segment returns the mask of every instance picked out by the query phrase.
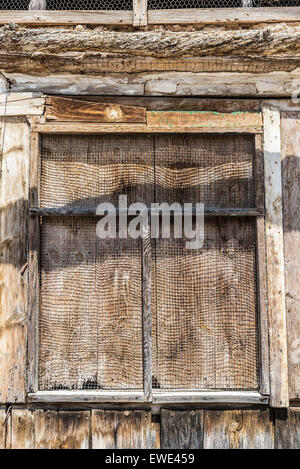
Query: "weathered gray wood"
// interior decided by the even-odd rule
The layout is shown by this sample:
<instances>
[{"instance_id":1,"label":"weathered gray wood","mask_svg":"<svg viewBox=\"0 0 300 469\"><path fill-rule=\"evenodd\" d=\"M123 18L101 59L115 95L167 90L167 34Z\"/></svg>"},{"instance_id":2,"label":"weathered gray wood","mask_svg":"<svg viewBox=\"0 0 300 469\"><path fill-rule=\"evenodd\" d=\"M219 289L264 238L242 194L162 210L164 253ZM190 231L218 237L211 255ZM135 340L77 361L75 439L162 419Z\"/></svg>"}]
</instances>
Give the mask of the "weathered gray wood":
<instances>
[{"instance_id":1,"label":"weathered gray wood","mask_svg":"<svg viewBox=\"0 0 300 469\"><path fill-rule=\"evenodd\" d=\"M152 395L152 332L151 309L151 249L150 226L150 221L147 213L147 223L144 227L143 240L143 256L142 260L143 264L143 373L145 400L151 401Z\"/></svg>"},{"instance_id":2,"label":"weathered gray wood","mask_svg":"<svg viewBox=\"0 0 300 469\"><path fill-rule=\"evenodd\" d=\"M270 411L268 410L248 410L244 411L240 410L225 410L219 411L209 410L205 411L204 418L204 449L272 449L274 446L274 433L272 421L270 415Z\"/></svg>"},{"instance_id":3,"label":"weathered gray wood","mask_svg":"<svg viewBox=\"0 0 300 469\"><path fill-rule=\"evenodd\" d=\"M96 215L96 208L92 207L71 207L65 206L67 207L47 208L43 208L31 207L29 211L31 216L98 216L100 217L104 215ZM264 214L264 210L250 209L212 208L206 207L204 210L205 215L216 216L252 216L256 217ZM195 213L195 207L193 207L192 212ZM116 213L120 213L120 210L116 209ZM151 212L152 208L149 208L149 212ZM161 211L165 211L162 208Z\"/></svg>"},{"instance_id":4,"label":"weathered gray wood","mask_svg":"<svg viewBox=\"0 0 300 469\"><path fill-rule=\"evenodd\" d=\"M203 410L183 411L161 409L161 449L202 449L203 445L203 435L204 431L203 422Z\"/></svg>"},{"instance_id":5,"label":"weathered gray wood","mask_svg":"<svg viewBox=\"0 0 300 469\"><path fill-rule=\"evenodd\" d=\"M28 10L46 10L47 0L30 0L30 1L29 5Z\"/></svg>"},{"instance_id":6,"label":"weathered gray wood","mask_svg":"<svg viewBox=\"0 0 300 469\"><path fill-rule=\"evenodd\" d=\"M29 157L29 136L28 125L24 120L9 118L2 125L2 134L1 141L3 145L1 191L0 197L1 219L1 231L0 236L1 254L0 277L1 290L0 309L0 403L25 402L26 332L27 288L26 264L27 260L27 216Z\"/></svg>"},{"instance_id":7,"label":"weathered gray wood","mask_svg":"<svg viewBox=\"0 0 300 469\"><path fill-rule=\"evenodd\" d=\"M40 232L40 222L38 217L30 217L29 220L29 285L30 285L28 301L28 358L27 356L28 366L27 368L28 372L27 385L29 392L36 392L38 388L38 370L39 336L38 332L39 302L39 254ZM36 133L31 133L30 176L30 183L29 206L39 206L39 177L38 173L39 163L39 135Z\"/></svg>"},{"instance_id":8,"label":"weathered gray wood","mask_svg":"<svg viewBox=\"0 0 300 469\"><path fill-rule=\"evenodd\" d=\"M300 408L291 408L286 411L275 411L275 449L300 449Z\"/></svg>"},{"instance_id":9,"label":"weathered gray wood","mask_svg":"<svg viewBox=\"0 0 300 469\"><path fill-rule=\"evenodd\" d=\"M264 159L265 181L266 221L266 246L268 281L268 308L270 324L270 373L271 395L270 403L272 407L288 407L289 403L288 384L287 341L285 298L284 271L283 240L282 199L281 168L280 112L281 111L266 106L263 110L264 122Z\"/></svg>"},{"instance_id":10,"label":"weathered gray wood","mask_svg":"<svg viewBox=\"0 0 300 469\"><path fill-rule=\"evenodd\" d=\"M10 425L11 421L9 416L8 416L6 411L3 407L3 409L0 409L0 450L2 450L10 447L10 434L11 436Z\"/></svg>"},{"instance_id":11,"label":"weathered gray wood","mask_svg":"<svg viewBox=\"0 0 300 469\"><path fill-rule=\"evenodd\" d=\"M38 391L37 393L28 393L28 400L31 402L49 403L80 402L112 402L110 403L119 402L144 402L144 392L126 391L102 391L53 391Z\"/></svg>"},{"instance_id":12,"label":"weathered gray wood","mask_svg":"<svg viewBox=\"0 0 300 469\"><path fill-rule=\"evenodd\" d=\"M34 449L35 445L34 438L34 414L32 411L24 409L12 409L11 432L11 449Z\"/></svg>"},{"instance_id":13,"label":"weathered gray wood","mask_svg":"<svg viewBox=\"0 0 300 469\"><path fill-rule=\"evenodd\" d=\"M157 427L151 424L151 411L116 411L92 410L92 449L99 449L153 449L158 447L158 439L156 433Z\"/></svg>"},{"instance_id":14,"label":"weathered gray wood","mask_svg":"<svg viewBox=\"0 0 300 469\"><path fill-rule=\"evenodd\" d=\"M133 0L133 26L146 26L147 24L147 0Z\"/></svg>"},{"instance_id":15,"label":"weathered gray wood","mask_svg":"<svg viewBox=\"0 0 300 469\"><path fill-rule=\"evenodd\" d=\"M36 410L34 414L35 436L35 449L89 449L90 431L90 411L52 411Z\"/></svg>"},{"instance_id":16,"label":"weathered gray wood","mask_svg":"<svg viewBox=\"0 0 300 469\"><path fill-rule=\"evenodd\" d=\"M153 402L162 404L169 403L189 403L187 402L201 403L244 404L268 404L268 398L256 392L228 391L219 391L215 392L211 391L207 392L177 391L164 392L160 391L153 391Z\"/></svg>"},{"instance_id":17,"label":"weathered gray wood","mask_svg":"<svg viewBox=\"0 0 300 469\"><path fill-rule=\"evenodd\" d=\"M282 146L282 173L283 195L283 219L284 241L285 279L288 334L289 370L289 391L290 399L296 399L300 398L300 280L300 264L299 260L300 252L300 214L299 210L300 200L300 191L299 187L300 173L300 152L299 143L300 121L300 112L284 112L281 116Z\"/></svg>"}]
</instances>

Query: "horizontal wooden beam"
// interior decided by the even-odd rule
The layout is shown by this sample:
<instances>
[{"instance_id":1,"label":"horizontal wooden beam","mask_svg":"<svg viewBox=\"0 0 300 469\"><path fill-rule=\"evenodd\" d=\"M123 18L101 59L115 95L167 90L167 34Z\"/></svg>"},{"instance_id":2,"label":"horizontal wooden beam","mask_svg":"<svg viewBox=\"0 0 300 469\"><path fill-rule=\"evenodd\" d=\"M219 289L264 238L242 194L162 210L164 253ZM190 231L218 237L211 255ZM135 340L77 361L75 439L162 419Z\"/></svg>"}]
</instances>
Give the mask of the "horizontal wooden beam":
<instances>
[{"instance_id":1,"label":"horizontal wooden beam","mask_svg":"<svg viewBox=\"0 0 300 469\"><path fill-rule=\"evenodd\" d=\"M119 123L146 123L146 108L131 106L126 106L115 104L102 103L85 101L78 100L70 98L54 97L48 97L46 100L46 104L45 119L49 121L74 121L106 123L118 122Z\"/></svg>"},{"instance_id":2,"label":"horizontal wooden beam","mask_svg":"<svg viewBox=\"0 0 300 469\"><path fill-rule=\"evenodd\" d=\"M0 117L11 116L22 116L26 115L30 116L35 115L43 115L45 108L45 97L40 93L16 93L0 94Z\"/></svg>"},{"instance_id":3,"label":"horizontal wooden beam","mask_svg":"<svg viewBox=\"0 0 300 469\"><path fill-rule=\"evenodd\" d=\"M245 24L266 23L289 22L295 22L300 20L300 7L274 7L272 8L233 8L191 9L156 10L148 10L148 24L225 24Z\"/></svg>"},{"instance_id":4,"label":"horizontal wooden beam","mask_svg":"<svg viewBox=\"0 0 300 469\"><path fill-rule=\"evenodd\" d=\"M119 402L144 402L144 392L128 391L59 391L38 391L37 393L28 393L28 401L32 402L47 403L52 404L50 403L79 402L108 402L112 403Z\"/></svg>"},{"instance_id":5,"label":"horizontal wooden beam","mask_svg":"<svg viewBox=\"0 0 300 469\"><path fill-rule=\"evenodd\" d=\"M171 127L180 125L185 126L193 126L207 129L211 127L233 128L246 127L257 127L262 126L262 116L260 112L239 112L227 113L204 111L151 111L147 113L147 124L153 126L169 126Z\"/></svg>"},{"instance_id":6,"label":"horizontal wooden beam","mask_svg":"<svg viewBox=\"0 0 300 469\"><path fill-rule=\"evenodd\" d=\"M29 212L31 216L45 216L49 217L54 216L97 216L101 217L104 214L96 214L96 207L84 207L80 206L74 207L64 207L50 208L30 208ZM252 208L239 209L229 208L216 208L204 207L204 214L207 216L248 216L255 217L264 215L264 210L259 210ZM167 211L163 209L160 210L148 208L149 213L160 211L159 212L163 213ZM126 213L129 211L127 209L123 210L116 209L114 213ZM197 213L194 206L191 213ZM182 210L176 210L176 213L183 212L183 208Z\"/></svg>"},{"instance_id":7,"label":"horizontal wooden beam","mask_svg":"<svg viewBox=\"0 0 300 469\"><path fill-rule=\"evenodd\" d=\"M209 9L192 9L148 10L148 24L242 24L296 22L300 20L300 7L273 7L269 8L253 8L249 9L243 8ZM99 24L128 26L133 24L133 11L89 11L85 10L77 11L20 11L14 11L8 10L0 12L0 24L8 24L13 23L27 25L63 25L84 24L95 25Z\"/></svg>"},{"instance_id":8,"label":"horizontal wooden beam","mask_svg":"<svg viewBox=\"0 0 300 469\"><path fill-rule=\"evenodd\" d=\"M7 10L5 11L0 11L0 24L9 24L13 23L23 25L67 25L82 24L94 25L98 24L115 25L122 25L127 26L133 24L133 11L101 10L97 11L85 10L71 11L67 10L63 11L48 11L40 10L36 11L32 10L28 11L17 11Z\"/></svg>"},{"instance_id":9,"label":"horizontal wooden beam","mask_svg":"<svg viewBox=\"0 0 300 469\"><path fill-rule=\"evenodd\" d=\"M211 403L234 404L268 404L268 396L263 396L257 392L230 391L210 392L196 392L184 391L176 392L168 391L170 392L153 391L153 403L161 404L166 403L185 403L189 402L198 403Z\"/></svg>"}]
</instances>

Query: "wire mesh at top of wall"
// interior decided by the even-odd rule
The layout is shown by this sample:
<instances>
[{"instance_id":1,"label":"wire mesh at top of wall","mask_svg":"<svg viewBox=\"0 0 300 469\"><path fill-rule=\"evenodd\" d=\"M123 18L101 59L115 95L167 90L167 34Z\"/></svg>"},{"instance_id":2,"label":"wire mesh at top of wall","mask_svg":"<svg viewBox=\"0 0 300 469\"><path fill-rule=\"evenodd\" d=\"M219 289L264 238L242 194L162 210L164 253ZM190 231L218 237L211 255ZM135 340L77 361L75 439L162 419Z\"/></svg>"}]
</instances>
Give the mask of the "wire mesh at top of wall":
<instances>
[{"instance_id":1,"label":"wire mesh at top of wall","mask_svg":"<svg viewBox=\"0 0 300 469\"><path fill-rule=\"evenodd\" d=\"M1 0L0 3L0 10L28 10L29 6L30 0Z\"/></svg>"},{"instance_id":2,"label":"wire mesh at top of wall","mask_svg":"<svg viewBox=\"0 0 300 469\"><path fill-rule=\"evenodd\" d=\"M300 0L148 0L148 10L167 9L174 9L197 8L228 8L251 7L277 7L300 6Z\"/></svg>"},{"instance_id":3,"label":"wire mesh at top of wall","mask_svg":"<svg viewBox=\"0 0 300 469\"><path fill-rule=\"evenodd\" d=\"M133 0L78 0L47 0L47 10L133 10Z\"/></svg>"}]
</instances>

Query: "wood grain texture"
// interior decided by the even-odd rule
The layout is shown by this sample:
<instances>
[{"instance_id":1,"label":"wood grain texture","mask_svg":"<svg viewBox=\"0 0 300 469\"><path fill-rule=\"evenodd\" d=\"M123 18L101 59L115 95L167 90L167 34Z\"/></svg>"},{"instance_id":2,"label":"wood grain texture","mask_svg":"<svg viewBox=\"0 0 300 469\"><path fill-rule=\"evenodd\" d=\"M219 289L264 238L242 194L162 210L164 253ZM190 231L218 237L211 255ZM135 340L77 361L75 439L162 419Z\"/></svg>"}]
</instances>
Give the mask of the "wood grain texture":
<instances>
[{"instance_id":1,"label":"wood grain texture","mask_svg":"<svg viewBox=\"0 0 300 469\"><path fill-rule=\"evenodd\" d=\"M251 127L260 127L262 124L262 120L261 113L257 112L218 113L217 112L199 111L183 111L179 112L171 111L151 111L147 113L147 125L152 126L167 126L171 127L178 126L184 126L188 127L193 126L197 128L206 128L208 129L212 127L216 128L219 126L222 128L240 128L244 126L248 128Z\"/></svg>"},{"instance_id":2,"label":"wood grain texture","mask_svg":"<svg viewBox=\"0 0 300 469\"><path fill-rule=\"evenodd\" d=\"M1 407L0 412L0 450L7 449L10 445L10 433L11 435L10 428L10 417L8 417L5 409Z\"/></svg>"},{"instance_id":3,"label":"wood grain texture","mask_svg":"<svg viewBox=\"0 0 300 469\"><path fill-rule=\"evenodd\" d=\"M246 57L274 57L300 58L300 25L283 25L276 27L271 25L258 29L237 29L226 31L219 29L211 31L193 31L183 32L155 29L148 31L118 31L100 30L96 28L79 30L64 28L24 28L12 23L9 28L0 27L0 47L3 53L35 53L38 49L39 53L54 54L81 52L86 54L97 53L122 54L126 51L126 57L140 56L160 58L203 57L221 57L225 56ZM84 11L79 15L84 19ZM59 15L67 17L67 13Z\"/></svg>"},{"instance_id":4,"label":"wood grain texture","mask_svg":"<svg viewBox=\"0 0 300 469\"><path fill-rule=\"evenodd\" d=\"M34 436L34 414L31 410L12 409L11 432L11 442L10 449L34 449L35 445Z\"/></svg>"},{"instance_id":5,"label":"wood grain texture","mask_svg":"<svg viewBox=\"0 0 300 469\"><path fill-rule=\"evenodd\" d=\"M276 411L275 418L276 418L275 423L276 423L275 430L275 449L300 449L300 408L291 408L284 412Z\"/></svg>"},{"instance_id":6,"label":"wood grain texture","mask_svg":"<svg viewBox=\"0 0 300 469\"><path fill-rule=\"evenodd\" d=\"M268 306L270 325L270 373L271 395L270 403L272 407L288 407L289 403L288 384L287 341L284 272L283 239L282 196L281 167L280 115L280 110L269 107L263 108L264 126L264 158L265 180L266 224L266 246L268 281Z\"/></svg>"},{"instance_id":7,"label":"wood grain texture","mask_svg":"<svg viewBox=\"0 0 300 469\"><path fill-rule=\"evenodd\" d=\"M300 197L300 190L299 186L300 178L300 112L283 112L281 116L282 148L282 173L283 195L283 220L284 242L285 279L288 334L289 376L289 391L290 399L300 399L300 284L299 280L300 276L300 265L299 261L300 251L300 215L299 211Z\"/></svg>"},{"instance_id":8,"label":"wood grain texture","mask_svg":"<svg viewBox=\"0 0 300 469\"><path fill-rule=\"evenodd\" d=\"M2 124L2 139L3 147L1 193L0 197L1 217L1 231L0 235L1 253L0 280L1 290L0 313L0 402L25 402L26 329L27 309L27 277L26 273L27 253L27 219L29 156L29 136L28 125L24 121L11 118Z\"/></svg>"},{"instance_id":9,"label":"wood grain texture","mask_svg":"<svg viewBox=\"0 0 300 469\"><path fill-rule=\"evenodd\" d=\"M52 411L36 410L34 414L35 434L35 449L89 449L90 425L90 411Z\"/></svg>"},{"instance_id":10,"label":"wood grain texture","mask_svg":"<svg viewBox=\"0 0 300 469\"><path fill-rule=\"evenodd\" d=\"M219 411L209 410L205 411L204 420L204 449L272 449L274 446L274 433L272 421L270 415L270 411L268 410L227 410Z\"/></svg>"},{"instance_id":11,"label":"wood grain texture","mask_svg":"<svg viewBox=\"0 0 300 469\"><path fill-rule=\"evenodd\" d=\"M76 100L75 99L56 97L48 97L46 100L46 107L45 118L49 121L80 121L104 123L118 122L119 123L146 123L146 109L132 106L126 106L115 104L110 104Z\"/></svg>"},{"instance_id":12,"label":"wood grain texture","mask_svg":"<svg viewBox=\"0 0 300 469\"><path fill-rule=\"evenodd\" d=\"M147 24L147 0L133 0L133 26L146 26Z\"/></svg>"},{"instance_id":13,"label":"wood grain texture","mask_svg":"<svg viewBox=\"0 0 300 469\"><path fill-rule=\"evenodd\" d=\"M218 25L227 24L246 24L292 22L300 20L300 7L287 7L283 9L273 8L256 8L252 10L241 8L211 9L182 9L164 10L148 10L148 24L214 24ZM77 11L64 11L64 14L58 11L41 11L35 12L32 9L30 12L22 11L6 11L0 15L0 24L7 24L11 23L33 25L65 25L82 24L95 25L99 24L112 25L133 25L133 11L80 11L80 19Z\"/></svg>"},{"instance_id":14,"label":"wood grain texture","mask_svg":"<svg viewBox=\"0 0 300 469\"><path fill-rule=\"evenodd\" d=\"M203 435L204 431L203 424L203 410L181 411L162 409L161 412L161 449L202 449L203 445Z\"/></svg>"},{"instance_id":15,"label":"wood grain texture","mask_svg":"<svg viewBox=\"0 0 300 469\"><path fill-rule=\"evenodd\" d=\"M157 430L157 426L152 424L151 419L151 412L147 411L114 411L92 410L92 449L141 449L146 448L151 449L157 448L158 443Z\"/></svg>"}]
</instances>

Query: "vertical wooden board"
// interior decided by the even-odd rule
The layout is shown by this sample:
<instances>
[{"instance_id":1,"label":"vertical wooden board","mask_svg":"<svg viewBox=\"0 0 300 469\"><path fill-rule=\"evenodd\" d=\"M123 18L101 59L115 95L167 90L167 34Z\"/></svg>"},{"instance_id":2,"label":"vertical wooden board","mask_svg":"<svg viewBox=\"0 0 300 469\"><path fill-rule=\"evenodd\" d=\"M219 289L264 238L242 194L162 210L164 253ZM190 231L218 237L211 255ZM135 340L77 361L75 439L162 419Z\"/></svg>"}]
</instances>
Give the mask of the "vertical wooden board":
<instances>
[{"instance_id":1,"label":"vertical wooden board","mask_svg":"<svg viewBox=\"0 0 300 469\"><path fill-rule=\"evenodd\" d=\"M284 271L283 238L282 197L281 168L280 111L275 108L266 107L263 109L264 123L264 160L265 182L266 224L266 243L268 294L268 308L270 323L270 373L271 395L270 403L272 407L288 407L289 403L288 386L287 342Z\"/></svg>"},{"instance_id":2,"label":"vertical wooden board","mask_svg":"<svg viewBox=\"0 0 300 469\"><path fill-rule=\"evenodd\" d=\"M11 420L9 414L8 416L5 409L0 409L0 450L5 449L10 447L10 426Z\"/></svg>"},{"instance_id":3,"label":"vertical wooden board","mask_svg":"<svg viewBox=\"0 0 300 469\"><path fill-rule=\"evenodd\" d=\"M275 449L300 449L300 408L290 408L285 412L281 412L277 411L275 415Z\"/></svg>"},{"instance_id":4,"label":"vertical wooden board","mask_svg":"<svg viewBox=\"0 0 300 469\"><path fill-rule=\"evenodd\" d=\"M244 411L240 410L206 411L204 417L204 449L266 449L273 448L274 435L272 422L270 416L270 411L268 410L250 410Z\"/></svg>"},{"instance_id":5,"label":"vertical wooden board","mask_svg":"<svg viewBox=\"0 0 300 469\"><path fill-rule=\"evenodd\" d=\"M203 410L183 411L177 411L162 409L161 414L161 448L166 449L201 449L203 446Z\"/></svg>"},{"instance_id":6,"label":"vertical wooden board","mask_svg":"<svg viewBox=\"0 0 300 469\"><path fill-rule=\"evenodd\" d=\"M92 449L149 449L156 448L158 443L158 439L156 434L157 430L155 426L151 423L151 411L116 411L92 410Z\"/></svg>"},{"instance_id":7,"label":"vertical wooden board","mask_svg":"<svg viewBox=\"0 0 300 469\"><path fill-rule=\"evenodd\" d=\"M89 449L90 427L90 411L59 411L61 412L37 410L34 415L35 429L35 449Z\"/></svg>"},{"instance_id":8,"label":"vertical wooden board","mask_svg":"<svg viewBox=\"0 0 300 469\"><path fill-rule=\"evenodd\" d=\"M148 21L147 14L147 0L133 0L133 26L146 26Z\"/></svg>"},{"instance_id":9,"label":"vertical wooden board","mask_svg":"<svg viewBox=\"0 0 300 469\"><path fill-rule=\"evenodd\" d=\"M287 315L288 339L289 377L289 391L290 399L295 399L300 398L300 283L299 279L300 275L300 212L299 212L300 200L300 112L283 112L281 116L282 160L283 209L284 252L285 268L286 305Z\"/></svg>"},{"instance_id":10,"label":"vertical wooden board","mask_svg":"<svg viewBox=\"0 0 300 469\"><path fill-rule=\"evenodd\" d=\"M13 409L12 412L11 435L11 449L34 449L34 415L32 411L28 410Z\"/></svg>"},{"instance_id":11,"label":"vertical wooden board","mask_svg":"<svg viewBox=\"0 0 300 469\"><path fill-rule=\"evenodd\" d=\"M25 402L26 329L27 287L26 265L27 259L27 217L29 157L29 131L27 123L19 119L10 118L3 122L2 131L3 154L2 159L2 174L0 198L1 220L0 245L0 255L1 259L0 272L1 299L0 304L0 402Z\"/></svg>"}]
</instances>

